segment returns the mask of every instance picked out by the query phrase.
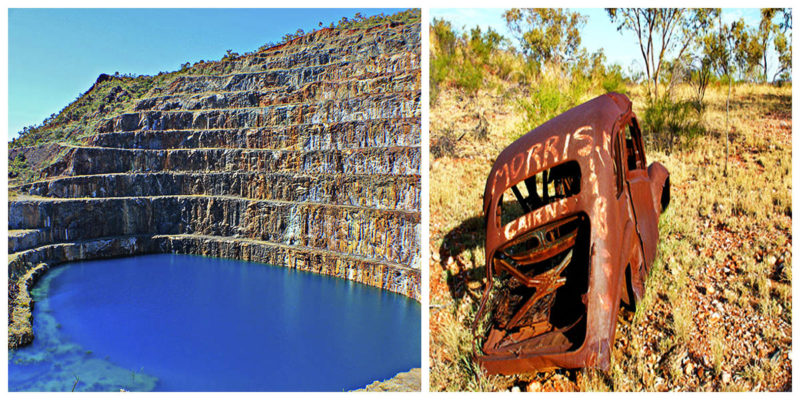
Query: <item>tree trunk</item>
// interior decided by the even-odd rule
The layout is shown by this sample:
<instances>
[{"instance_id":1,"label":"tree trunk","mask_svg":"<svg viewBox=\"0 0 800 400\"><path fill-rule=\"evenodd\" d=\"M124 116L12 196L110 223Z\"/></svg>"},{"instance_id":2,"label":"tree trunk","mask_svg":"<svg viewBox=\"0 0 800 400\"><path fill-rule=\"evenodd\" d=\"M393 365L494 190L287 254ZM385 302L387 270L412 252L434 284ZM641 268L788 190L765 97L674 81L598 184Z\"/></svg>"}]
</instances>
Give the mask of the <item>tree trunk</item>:
<instances>
[{"instance_id":1,"label":"tree trunk","mask_svg":"<svg viewBox=\"0 0 800 400\"><path fill-rule=\"evenodd\" d=\"M657 102L659 96L658 93L658 77L657 75L653 77L654 93L654 103Z\"/></svg>"},{"instance_id":2,"label":"tree trunk","mask_svg":"<svg viewBox=\"0 0 800 400\"><path fill-rule=\"evenodd\" d=\"M729 150L729 108L731 92L732 80L729 72L728 75L729 84L728 93L726 101L726 112L725 135L725 157L724 172L724 176L727 177L727 169Z\"/></svg>"}]
</instances>

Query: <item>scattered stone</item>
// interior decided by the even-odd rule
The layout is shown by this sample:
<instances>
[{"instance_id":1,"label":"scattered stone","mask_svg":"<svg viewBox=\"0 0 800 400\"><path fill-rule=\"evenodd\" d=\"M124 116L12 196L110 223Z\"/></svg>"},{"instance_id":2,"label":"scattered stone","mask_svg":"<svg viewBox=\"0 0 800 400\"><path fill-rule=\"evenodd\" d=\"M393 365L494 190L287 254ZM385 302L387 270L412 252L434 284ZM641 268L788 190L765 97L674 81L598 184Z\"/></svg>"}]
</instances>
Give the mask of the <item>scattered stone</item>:
<instances>
[{"instance_id":1,"label":"scattered stone","mask_svg":"<svg viewBox=\"0 0 800 400\"><path fill-rule=\"evenodd\" d=\"M729 384L731 380L731 374L727 372L723 371L721 377L723 384Z\"/></svg>"},{"instance_id":2,"label":"scattered stone","mask_svg":"<svg viewBox=\"0 0 800 400\"><path fill-rule=\"evenodd\" d=\"M543 390L542 384L538 382L535 381L530 383L527 387L527 392L542 392Z\"/></svg>"},{"instance_id":3,"label":"scattered stone","mask_svg":"<svg viewBox=\"0 0 800 400\"><path fill-rule=\"evenodd\" d=\"M695 367L693 363L690 360L686 365L684 369L685 374L688 375L692 375L694 371Z\"/></svg>"},{"instance_id":4,"label":"scattered stone","mask_svg":"<svg viewBox=\"0 0 800 400\"><path fill-rule=\"evenodd\" d=\"M767 261L768 265L775 265L777 261L777 259L774 255L770 255L767 257Z\"/></svg>"},{"instance_id":5,"label":"scattered stone","mask_svg":"<svg viewBox=\"0 0 800 400\"><path fill-rule=\"evenodd\" d=\"M709 320L714 323L719 321L721 318L720 314L716 312L714 312L709 316Z\"/></svg>"}]
</instances>

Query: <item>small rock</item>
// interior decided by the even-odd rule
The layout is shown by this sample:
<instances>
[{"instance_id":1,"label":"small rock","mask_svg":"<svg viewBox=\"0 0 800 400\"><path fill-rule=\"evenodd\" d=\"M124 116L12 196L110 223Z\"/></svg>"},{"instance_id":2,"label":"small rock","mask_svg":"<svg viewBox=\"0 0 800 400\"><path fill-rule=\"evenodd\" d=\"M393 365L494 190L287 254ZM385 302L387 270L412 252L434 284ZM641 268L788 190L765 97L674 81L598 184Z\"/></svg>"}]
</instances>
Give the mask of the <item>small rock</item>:
<instances>
[{"instance_id":1,"label":"small rock","mask_svg":"<svg viewBox=\"0 0 800 400\"><path fill-rule=\"evenodd\" d=\"M768 265L775 265L777 261L777 258L773 255L771 255L767 257L767 261Z\"/></svg>"},{"instance_id":2,"label":"small rock","mask_svg":"<svg viewBox=\"0 0 800 400\"><path fill-rule=\"evenodd\" d=\"M728 289L725 289L724 292L724 297L727 299L733 299L737 296L735 294L732 290Z\"/></svg>"},{"instance_id":3,"label":"small rock","mask_svg":"<svg viewBox=\"0 0 800 400\"><path fill-rule=\"evenodd\" d=\"M541 383L537 382L533 381L535 382L532 382L528 385L527 390L529 392L541 392L543 388Z\"/></svg>"},{"instance_id":4,"label":"small rock","mask_svg":"<svg viewBox=\"0 0 800 400\"><path fill-rule=\"evenodd\" d=\"M709 318L710 321L715 322L721 319L721 317L719 313L715 312L711 314Z\"/></svg>"},{"instance_id":5,"label":"small rock","mask_svg":"<svg viewBox=\"0 0 800 400\"><path fill-rule=\"evenodd\" d=\"M687 363L684 369L684 372L688 375L692 375L694 371L694 365L691 361Z\"/></svg>"},{"instance_id":6,"label":"small rock","mask_svg":"<svg viewBox=\"0 0 800 400\"><path fill-rule=\"evenodd\" d=\"M521 392L521 389L517 386L513 386L511 390L514 394L515 393Z\"/></svg>"},{"instance_id":7,"label":"small rock","mask_svg":"<svg viewBox=\"0 0 800 400\"><path fill-rule=\"evenodd\" d=\"M725 384L729 384L731 380L731 374L727 372L723 371L721 378L724 385Z\"/></svg>"}]
</instances>

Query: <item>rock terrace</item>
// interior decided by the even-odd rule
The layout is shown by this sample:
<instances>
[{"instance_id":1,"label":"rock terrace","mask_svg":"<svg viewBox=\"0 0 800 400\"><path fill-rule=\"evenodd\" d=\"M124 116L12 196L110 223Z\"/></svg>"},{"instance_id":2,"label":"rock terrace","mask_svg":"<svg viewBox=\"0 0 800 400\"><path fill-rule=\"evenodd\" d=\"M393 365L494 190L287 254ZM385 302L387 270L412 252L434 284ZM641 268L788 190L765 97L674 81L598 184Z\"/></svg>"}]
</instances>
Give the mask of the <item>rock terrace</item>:
<instances>
[{"instance_id":1,"label":"rock terrace","mask_svg":"<svg viewBox=\"0 0 800 400\"><path fill-rule=\"evenodd\" d=\"M9 202L9 348L31 342L28 287L43 269L62 262L157 252L176 252L263 262L349 279L420 299L420 24L388 24L367 29L324 29L256 53L213 64L206 75L179 75L167 84L152 88L121 115L97 121L93 135L82 138L79 144L59 143L13 150L32 159L41 148L58 156L39 170L39 179L11 188L20 194Z\"/></svg>"}]
</instances>

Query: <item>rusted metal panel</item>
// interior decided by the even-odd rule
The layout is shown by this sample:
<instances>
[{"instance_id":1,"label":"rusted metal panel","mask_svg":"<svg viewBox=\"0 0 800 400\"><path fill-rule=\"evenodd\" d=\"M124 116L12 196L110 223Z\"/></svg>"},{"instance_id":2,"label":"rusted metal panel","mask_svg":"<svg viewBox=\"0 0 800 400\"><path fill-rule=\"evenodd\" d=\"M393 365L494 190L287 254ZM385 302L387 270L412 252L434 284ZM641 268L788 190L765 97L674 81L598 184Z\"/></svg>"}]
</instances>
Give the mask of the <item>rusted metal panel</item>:
<instances>
[{"instance_id":1,"label":"rusted metal panel","mask_svg":"<svg viewBox=\"0 0 800 400\"><path fill-rule=\"evenodd\" d=\"M488 177L485 192L487 281L479 311L473 326L474 338L482 344L474 349L474 356L487 372L508 374L557 368L608 367L620 300L632 305L644 294L644 281L655 257L658 238L658 216L669 201L669 173L660 163L653 163L647 169L642 138L630 100L624 95L609 92L563 113L523 136L500 153Z\"/></svg>"}]
</instances>

